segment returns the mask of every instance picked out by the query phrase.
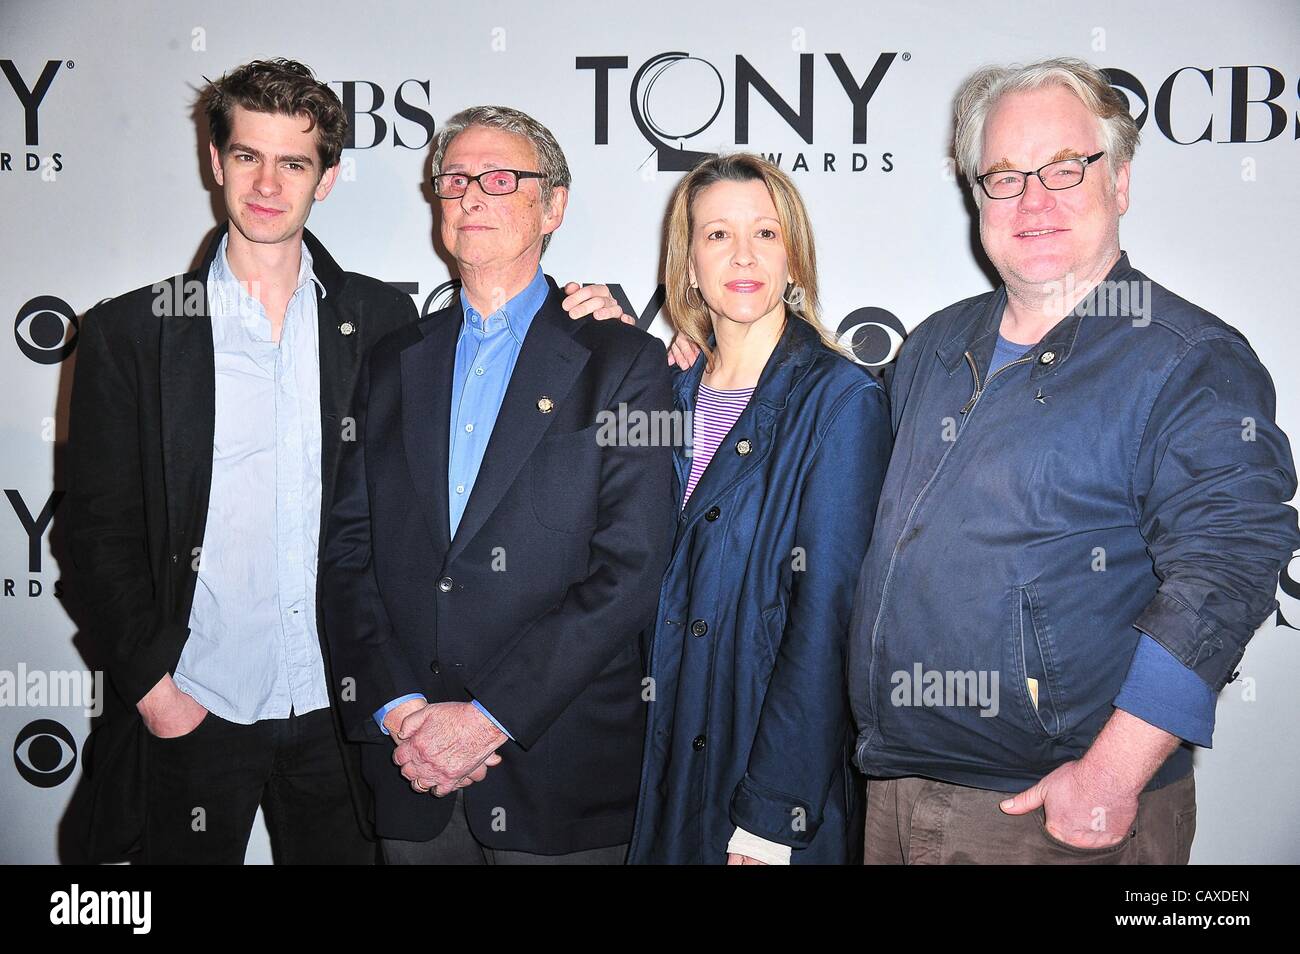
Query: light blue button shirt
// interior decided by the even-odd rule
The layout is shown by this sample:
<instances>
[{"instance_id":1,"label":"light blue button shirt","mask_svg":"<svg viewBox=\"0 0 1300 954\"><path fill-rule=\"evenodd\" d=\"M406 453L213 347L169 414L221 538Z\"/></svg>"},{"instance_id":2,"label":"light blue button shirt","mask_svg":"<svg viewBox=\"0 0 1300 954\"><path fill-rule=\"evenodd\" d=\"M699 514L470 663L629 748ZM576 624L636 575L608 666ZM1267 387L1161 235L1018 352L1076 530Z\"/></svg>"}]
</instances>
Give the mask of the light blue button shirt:
<instances>
[{"instance_id":1,"label":"light blue button shirt","mask_svg":"<svg viewBox=\"0 0 1300 954\"><path fill-rule=\"evenodd\" d=\"M503 400L529 328L550 290L540 266L531 282L520 292L486 317L472 307L463 288L461 292L463 319L457 342L451 400L448 479L449 527L454 538L472 490ZM375 712L374 717L383 732L388 733L382 722L388 712L405 701L424 698L418 694L409 694L393 700ZM506 735L511 735L476 699L473 704Z\"/></svg>"},{"instance_id":2,"label":"light blue button shirt","mask_svg":"<svg viewBox=\"0 0 1300 954\"><path fill-rule=\"evenodd\" d=\"M485 318L471 306L463 289L461 293L463 320L457 343L451 401L448 478L450 531L454 538L473 487L493 428L529 327L550 290L539 266L533 280L519 293Z\"/></svg>"},{"instance_id":3,"label":"light blue button shirt","mask_svg":"<svg viewBox=\"0 0 1300 954\"><path fill-rule=\"evenodd\" d=\"M316 286L311 257L304 243L297 286L286 308L279 345L272 340L272 325L260 302L246 293L230 271L224 237L210 271L207 287L215 360L215 417L212 481L203 547L199 563L188 638L174 674L176 685L222 719L242 724L314 711L330 705L317 631L315 595L321 500L320 366Z\"/></svg>"}]
</instances>

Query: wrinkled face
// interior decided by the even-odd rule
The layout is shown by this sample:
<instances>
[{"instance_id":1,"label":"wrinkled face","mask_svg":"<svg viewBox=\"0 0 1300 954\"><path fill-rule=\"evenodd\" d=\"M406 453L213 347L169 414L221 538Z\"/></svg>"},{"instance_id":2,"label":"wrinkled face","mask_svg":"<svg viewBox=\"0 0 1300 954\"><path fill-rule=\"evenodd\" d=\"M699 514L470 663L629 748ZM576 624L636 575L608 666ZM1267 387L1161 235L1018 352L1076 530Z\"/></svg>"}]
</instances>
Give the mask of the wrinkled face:
<instances>
[{"instance_id":1,"label":"wrinkled face","mask_svg":"<svg viewBox=\"0 0 1300 954\"><path fill-rule=\"evenodd\" d=\"M697 284L706 304L714 314L742 323L753 322L784 306L782 300L789 278L785 240L772 198L762 180L744 181L719 181L700 191L692 204L692 230L688 271L691 281Z\"/></svg>"},{"instance_id":2,"label":"wrinkled face","mask_svg":"<svg viewBox=\"0 0 1300 954\"><path fill-rule=\"evenodd\" d=\"M442 213L441 230L443 241L459 264L475 268L500 267L540 260L542 239L561 225L568 190L554 186L549 207L543 204L541 193L542 179L520 179L517 192L506 195L487 195L478 182L471 183L462 198L440 200ZM441 173L460 172L475 175L495 168L539 172L535 149L525 137L500 129L472 125L453 139L444 153Z\"/></svg>"},{"instance_id":3,"label":"wrinkled face","mask_svg":"<svg viewBox=\"0 0 1300 954\"><path fill-rule=\"evenodd\" d=\"M210 155L214 177L221 188L232 226L250 242L266 245L298 240L314 201L324 200L334 185L339 166L322 171L315 131L306 117L254 112L237 105L233 108L230 141L223 152L210 145Z\"/></svg>"},{"instance_id":4,"label":"wrinkled face","mask_svg":"<svg viewBox=\"0 0 1300 954\"><path fill-rule=\"evenodd\" d=\"M980 230L983 247L1009 288L1066 281L1068 275L1081 284L1119 252L1118 223L1128 206L1129 165L1121 166L1112 182L1113 158L1108 154L1086 168L1083 181L1072 189L1049 191L1035 175L1028 178L1024 192L1018 198L990 199L975 185L980 212ZM1073 92L1059 86L1005 95L995 106L986 121L980 173L1003 169L1034 170L1057 159L1090 155L1103 149L1099 121Z\"/></svg>"}]
</instances>

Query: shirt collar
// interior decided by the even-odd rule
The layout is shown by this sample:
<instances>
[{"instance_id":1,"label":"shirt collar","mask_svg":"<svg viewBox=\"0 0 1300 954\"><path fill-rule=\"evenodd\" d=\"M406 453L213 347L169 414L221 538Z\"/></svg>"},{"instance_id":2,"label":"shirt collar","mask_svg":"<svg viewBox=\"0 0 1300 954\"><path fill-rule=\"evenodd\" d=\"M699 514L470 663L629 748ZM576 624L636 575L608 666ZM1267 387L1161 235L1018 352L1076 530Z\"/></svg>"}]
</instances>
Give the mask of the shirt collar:
<instances>
[{"instance_id":1,"label":"shirt collar","mask_svg":"<svg viewBox=\"0 0 1300 954\"><path fill-rule=\"evenodd\" d=\"M488 334L503 324L517 341L522 343L532 322L549 293L549 286L539 265L534 276L528 285L498 309L485 318L471 306L463 286L460 295L464 325L469 328L476 328Z\"/></svg>"},{"instance_id":2,"label":"shirt collar","mask_svg":"<svg viewBox=\"0 0 1300 954\"><path fill-rule=\"evenodd\" d=\"M229 233L222 237L212 264L209 279L222 304L230 311L236 310L240 300L246 293L230 268L227 253ZM314 273L313 259L304 241L301 247L300 267L295 292L300 289L309 281L314 282L319 289L322 299L326 294L325 286Z\"/></svg>"},{"instance_id":3,"label":"shirt collar","mask_svg":"<svg viewBox=\"0 0 1300 954\"><path fill-rule=\"evenodd\" d=\"M315 274L313 259L305 241L302 242L300 267L297 287L300 288L308 281L314 282L319 289L322 299L327 293L324 284Z\"/></svg>"}]
</instances>

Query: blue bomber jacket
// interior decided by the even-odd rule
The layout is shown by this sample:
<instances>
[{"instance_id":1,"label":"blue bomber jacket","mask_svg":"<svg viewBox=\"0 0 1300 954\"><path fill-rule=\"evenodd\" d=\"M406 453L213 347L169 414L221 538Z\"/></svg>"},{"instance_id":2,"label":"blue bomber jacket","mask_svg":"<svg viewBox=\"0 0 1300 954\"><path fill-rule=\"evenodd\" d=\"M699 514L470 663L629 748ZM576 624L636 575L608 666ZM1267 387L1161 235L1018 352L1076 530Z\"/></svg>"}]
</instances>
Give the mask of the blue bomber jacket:
<instances>
[{"instance_id":1,"label":"blue bomber jacket","mask_svg":"<svg viewBox=\"0 0 1300 954\"><path fill-rule=\"evenodd\" d=\"M1017 791L1086 751L1108 718L1143 632L1218 691L1232 678L1254 630L1274 608L1278 573L1300 543L1295 511L1287 505L1297 486L1288 440L1275 423L1272 380L1241 333L1151 281L1122 255L1107 279L1021 358L986 376L1007 298L1004 288L952 305L923 322L906 340L890 382L895 447L856 591L849 652L850 693L857 729L855 764L873 777L923 776L992 790ZM1191 770L1191 749L1185 744L1159 770L1148 787L1161 787Z\"/></svg>"}]
</instances>

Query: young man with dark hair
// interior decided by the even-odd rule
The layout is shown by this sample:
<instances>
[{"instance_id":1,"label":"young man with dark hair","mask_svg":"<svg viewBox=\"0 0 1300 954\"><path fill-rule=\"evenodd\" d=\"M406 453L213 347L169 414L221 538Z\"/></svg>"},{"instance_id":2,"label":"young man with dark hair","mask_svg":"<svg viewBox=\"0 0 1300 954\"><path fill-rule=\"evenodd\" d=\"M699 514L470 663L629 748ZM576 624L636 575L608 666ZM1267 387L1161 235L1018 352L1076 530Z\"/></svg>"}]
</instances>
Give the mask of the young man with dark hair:
<instances>
[{"instance_id":1,"label":"young man with dark hair","mask_svg":"<svg viewBox=\"0 0 1300 954\"><path fill-rule=\"evenodd\" d=\"M371 863L375 855L354 814L341 746L334 725L316 614L316 546L347 417L355 367L368 344L417 317L411 299L376 279L343 271L304 226L312 207L333 189L347 118L336 96L300 63L278 60L247 63L208 85L202 95L212 134L211 167L229 216L195 272L117 297L93 309L84 321L70 419L70 542L83 596L93 611L115 689L139 712L145 770L143 860L149 863L242 863L258 805L263 805L276 861L287 863Z\"/></svg>"}]
</instances>

